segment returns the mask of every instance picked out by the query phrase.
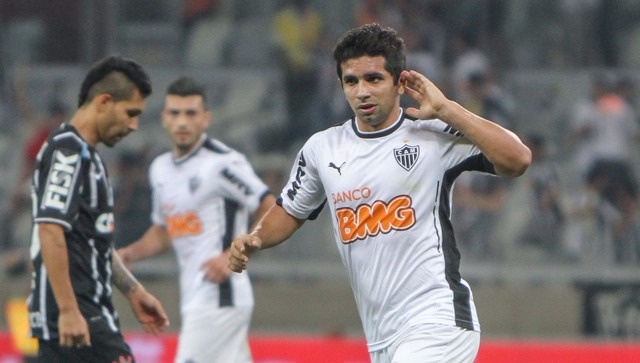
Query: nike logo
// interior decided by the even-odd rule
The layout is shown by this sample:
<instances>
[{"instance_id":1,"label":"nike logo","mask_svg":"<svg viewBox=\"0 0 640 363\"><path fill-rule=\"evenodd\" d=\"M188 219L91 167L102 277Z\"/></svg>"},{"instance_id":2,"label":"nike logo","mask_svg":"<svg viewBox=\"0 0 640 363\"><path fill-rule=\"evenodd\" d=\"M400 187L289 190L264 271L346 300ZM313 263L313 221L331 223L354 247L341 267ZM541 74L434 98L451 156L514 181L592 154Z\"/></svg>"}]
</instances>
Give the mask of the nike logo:
<instances>
[{"instance_id":1,"label":"nike logo","mask_svg":"<svg viewBox=\"0 0 640 363\"><path fill-rule=\"evenodd\" d=\"M343 162L339 167L335 164L332 162L330 162L328 166L337 170L340 176L341 174L341 169L343 165L347 162Z\"/></svg>"}]
</instances>

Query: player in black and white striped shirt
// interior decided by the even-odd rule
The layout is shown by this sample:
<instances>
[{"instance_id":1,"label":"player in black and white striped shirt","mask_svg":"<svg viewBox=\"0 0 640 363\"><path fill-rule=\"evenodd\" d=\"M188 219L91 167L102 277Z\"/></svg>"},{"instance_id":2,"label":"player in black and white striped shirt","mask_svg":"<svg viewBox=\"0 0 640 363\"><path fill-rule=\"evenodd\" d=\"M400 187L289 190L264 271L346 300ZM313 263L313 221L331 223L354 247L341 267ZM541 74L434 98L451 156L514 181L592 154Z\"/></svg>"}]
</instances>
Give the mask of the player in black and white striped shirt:
<instances>
[{"instance_id":1,"label":"player in black and white striped shirt","mask_svg":"<svg viewBox=\"0 0 640 363\"><path fill-rule=\"evenodd\" d=\"M34 268L31 293L29 299L29 317L32 336L39 338L39 360L45 362L94 362L133 361L132 355L119 330L118 316L112 302L112 283L128 298L137 317L147 331L158 332L169 323L161 304L136 281L113 252L113 195L105 167L95 148L99 142L111 147L131 132L137 129L138 119L145 106L145 99L151 92L151 84L145 71L134 61L112 56L95 63L83 81L79 99L79 107L71 119L51 134L39 152L32 187L34 225L30 252Z\"/></svg>"}]
</instances>

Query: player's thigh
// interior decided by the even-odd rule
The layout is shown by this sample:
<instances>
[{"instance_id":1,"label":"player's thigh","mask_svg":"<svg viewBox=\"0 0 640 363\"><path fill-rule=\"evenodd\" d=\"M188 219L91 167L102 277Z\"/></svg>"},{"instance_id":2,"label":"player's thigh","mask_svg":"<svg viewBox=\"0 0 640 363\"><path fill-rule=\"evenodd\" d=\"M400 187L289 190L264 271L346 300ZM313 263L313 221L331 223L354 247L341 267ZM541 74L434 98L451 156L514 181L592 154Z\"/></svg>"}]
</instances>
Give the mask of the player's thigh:
<instances>
[{"instance_id":1,"label":"player's thigh","mask_svg":"<svg viewBox=\"0 0 640 363\"><path fill-rule=\"evenodd\" d=\"M79 348L71 348L61 347L57 339L49 341L39 340L38 362L47 363L84 363L88 362L101 363L123 362L130 363L136 363L130 348L126 343L122 335L115 333L111 334L91 334L91 346Z\"/></svg>"},{"instance_id":2,"label":"player's thigh","mask_svg":"<svg viewBox=\"0 0 640 363\"><path fill-rule=\"evenodd\" d=\"M480 333L451 326L432 324L426 324L418 326L398 341L392 355L391 363L411 363L415 362L430 363L452 362L465 363L473 363L478 351L480 340Z\"/></svg>"},{"instance_id":3,"label":"player's thigh","mask_svg":"<svg viewBox=\"0 0 640 363\"><path fill-rule=\"evenodd\" d=\"M251 307L227 307L207 310L188 314L183 318L175 363L194 362L252 363L248 342L248 333L252 311Z\"/></svg>"}]
</instances>

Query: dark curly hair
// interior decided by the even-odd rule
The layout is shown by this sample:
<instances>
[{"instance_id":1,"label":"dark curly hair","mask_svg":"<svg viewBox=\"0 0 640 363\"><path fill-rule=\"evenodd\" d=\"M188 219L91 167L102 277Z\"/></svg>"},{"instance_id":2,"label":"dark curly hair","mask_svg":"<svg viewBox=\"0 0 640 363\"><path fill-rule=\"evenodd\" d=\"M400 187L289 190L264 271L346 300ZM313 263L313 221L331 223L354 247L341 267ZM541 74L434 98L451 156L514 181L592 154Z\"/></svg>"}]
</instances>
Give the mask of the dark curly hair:
<instances>
[{"instance_id":1,"label":"dark curly hair","mask_svg":"<svg viewBox=\"0 0 640 363\"><path fill-rule=\"evenodd\" d=\"M399 37L394 29L382 26L376 23L371 23L348 31L338 42L334 49L333 55L336 62L338 77L342 80L342 70L341 65L348 60L365 56L375 57L376 56L382 56L385 60L385 68L393 77L395 85L397 84L401 72L405 69L406 65L405 47L403 39Z\"/></svg>"}]
</instances>

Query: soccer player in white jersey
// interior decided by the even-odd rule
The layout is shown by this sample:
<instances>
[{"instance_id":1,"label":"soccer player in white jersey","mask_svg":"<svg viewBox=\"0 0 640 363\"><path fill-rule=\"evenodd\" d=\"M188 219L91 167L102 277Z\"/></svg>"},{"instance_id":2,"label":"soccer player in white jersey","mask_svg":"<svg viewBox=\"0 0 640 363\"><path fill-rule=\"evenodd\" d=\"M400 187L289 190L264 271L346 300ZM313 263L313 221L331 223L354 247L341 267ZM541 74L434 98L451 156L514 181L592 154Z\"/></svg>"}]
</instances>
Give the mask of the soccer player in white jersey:
<instances>
[{"instance_id":1,"label":"soccer player in white jersey","mask_svg":"<svg viewBox=\"0 0 640 363\"><path fill-rule=\"evenodd\" d=\"M336 243L348 274L367 341L371 359L375 363L473 362L479 348L480 328L470 287L461 277L459 270L460 257L451 223L451 188L456 177L465 170L476 170L503 176L520 176L531 162L531 152L513 132L472 113L445 97L441 91L421 73L405 70L404 42L393 29L369 24L350 31L339 41L334 51L338 74L344 94L355 115L351 120L313 135L299 152L288 182L278 200L250 234L237 236L232 243L231 269L238 272L246 269L250 257L257 250L275 246L288 238L308 219L314 219L326 203L331 214ZM405 93L417 102L417 107L401 109L400 98Z\"/></svg>"},{"instance_id":2,"label":"soccer player in white jersey","mask_svg":"<svg viewBox=\"0 0 640 363\"><path fill-rule=\"evenodd\" d=\"M168 86L162 117L163 124L172 142L172 151L159 155L150 166L150 181L152 189L152 225L139 240L117 251L126 264L159 254L173 246L180 270L181 310L182 326L175 363L244 363L252 361L248 343L248 332L254 304L252 289L248 276L233 274L229 267L229 247L235 235L247 232L252 218L257 221L275 202L275 198L264 183L256 174L244 155L207 136L205 132L211 121L211 111L207 109L205 88L190 77L181 77Z\"/></svg>"}]
</instances>

